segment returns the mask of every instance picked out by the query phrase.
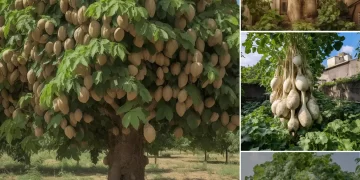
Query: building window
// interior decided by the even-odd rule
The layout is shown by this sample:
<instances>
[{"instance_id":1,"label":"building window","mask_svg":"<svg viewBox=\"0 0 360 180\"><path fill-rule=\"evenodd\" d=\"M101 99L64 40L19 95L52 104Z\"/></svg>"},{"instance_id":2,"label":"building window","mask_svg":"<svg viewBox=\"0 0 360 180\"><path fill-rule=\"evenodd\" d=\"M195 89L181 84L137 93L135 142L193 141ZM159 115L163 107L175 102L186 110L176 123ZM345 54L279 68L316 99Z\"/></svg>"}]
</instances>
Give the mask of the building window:
<instances>
[{"instance_id":1,"label":"building window","mask_svg":"<svg viewBox=\"0 0 360 180\"><path fill-rule=\"evenodd\" d=\"M282 2L281 7L281 14L286 14L287 12L287 2Z\"/></svg>"}]
</instances>

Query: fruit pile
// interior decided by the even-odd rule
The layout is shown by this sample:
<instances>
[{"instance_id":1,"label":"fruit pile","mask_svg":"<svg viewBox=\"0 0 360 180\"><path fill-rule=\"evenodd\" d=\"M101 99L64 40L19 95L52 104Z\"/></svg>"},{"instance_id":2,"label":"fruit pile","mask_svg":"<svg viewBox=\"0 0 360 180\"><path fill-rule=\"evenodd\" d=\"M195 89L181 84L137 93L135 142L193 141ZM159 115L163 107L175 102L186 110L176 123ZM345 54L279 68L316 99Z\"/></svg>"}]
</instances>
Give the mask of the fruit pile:
<instances>
[{"instance_id":1,"label":"fruit pile","mask_svg":"<svg viewBox=\"0 0 360 180\"><path fill-rule=\"evenodd\" d=\"M91 1L61 0L16 0L3 3L2 8L13 12L0 12L0 43L1 47L0 68L1 99L4 114L15 119L19 114L23 115L38 137L42 135L47 124L57 124L64 130L64 134L70 139L75 138L78 131L85 132L90 130L86 127L94 123L105 126L112 135L129 134L132 130L129 125L120 125L115 122L101 124L95 121L99 118L99 108L109 105L116 111L124 105L133 103L132 110L137 110L136 106L140 107L142 112L146 111L147 117L139 120L144 120L144 137L150 144L155 138L156 132L151 122L159 114L158 103L164 102L176 112L173 117L178 119L175 124L174 133L176 137L181 137L184 131L179 122L190 114L195 114L197 124L215 122L220 118L223 126L232 131L239 125L238 106L232 104L228 106L220 107L220 97L224 97L229 92L222 89L224 85L235 92L234 87L227 78L237 78L236 72L238 57L231 57L227 38L232 34L224 27L228 23L220 19L231 15L232 10L223 13L215 18L214 14L210 14L204 11L223 4L209 0L199 0L194 3L183 2L182 6L175 8L176 13L172 14L162 9L165 1L151 0L129 2L113 0L95 2ZM117 114L122 118L130 117L129 110ZM205 110L211 114L206 118L201 118ZM192 95L189 89L199 92L199 96ZM147 34L149 30L153 31L151 37ZM140 28L146 24L148 28ZM122 10L125 6L129 10ZM207 32L200 32L206 28ZM130 88L123 88L129 84ZM148 93L150 98L145 98ZM159 14L165 14L164 18Z\"/></svg>"},{"instance_id":2,"label":"fruit pile","mask_svg":"<svg viewBox=\"0 0 360 180\"><path fill-rule=\"evenodd\" d=\"M308 67L306 60L296 48L295 46L291 46L287 52L287 57L276 70L274 77L271 81L270 85L272 89L272 92L270 96L271 107L273 114L277 117L281 118L281 121L286 122L289 132L295 132L299 129L299 125L305 128L310 128L314 121L321 118L319 108L313 95L312 94L312 75Z\"/></svg>"}]
</instances>

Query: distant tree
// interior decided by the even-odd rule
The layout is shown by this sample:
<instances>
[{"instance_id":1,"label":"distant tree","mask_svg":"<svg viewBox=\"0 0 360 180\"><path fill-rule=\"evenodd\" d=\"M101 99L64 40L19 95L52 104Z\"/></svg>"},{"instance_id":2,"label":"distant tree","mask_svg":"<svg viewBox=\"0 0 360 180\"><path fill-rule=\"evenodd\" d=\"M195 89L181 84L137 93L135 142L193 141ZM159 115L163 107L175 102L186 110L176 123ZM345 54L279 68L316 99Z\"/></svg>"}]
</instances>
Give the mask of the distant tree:
<instances>
[{"instance_id":1,"label":"distant tree","mask_svg":"<svg viewBox=\"0 0 360 180\"><path fill-rule=\"evenodd\" d=\"M222 153L225 153L226 161L225 161L227 165L229 162L229 153L234 153L239 152L239 131L233 132L222 132L220 131L216 133L215 139L216 149L215 151Z\"/></svg>"},{"instance_id":2,"label":"distant tree","mask_svg":"<svg viewBox=\"0 0 360 180\"><path fill-rule=\"evenodd\" d=\"M179 150L181 154L181 151L185 151L190 150L191 146L190 148L190 143L191 143L188 138L182 137L180 138L175 140L174 145L174 149Z\"/></svg>"},{"instance_id":3,"label":"distant tree","mask_svg":"<svg viewBox=\"0 0 360 180\"><path fill-rule=\"evenodd\" d=\"M279 153L274 153L273 160L255 166L253 170L254 170L254 175L244 179L251 180L281 180L285 179L292 180L340 180L338 179L347 180L355 180L355 175L356 174L342 171L340 166L333 162L331 158L332 154L320 155L313 153L306 152L290 153L283 152Z\"/></svg>"},{"instance_id":4,"label":"distant tree","mask_svg":"<svg viewBox=\"0 0 360 180\"><path fill-rule=\"evenodd\" d=\"M155 156L155 165L157 162L157 157L159 156L159 152L162 151L175 147L175 139L173 135L169 133L162 133L164 134L159 134L152 144L148 144L147 143L145 148L148 153Z\"/></svg>"}]
</instances>

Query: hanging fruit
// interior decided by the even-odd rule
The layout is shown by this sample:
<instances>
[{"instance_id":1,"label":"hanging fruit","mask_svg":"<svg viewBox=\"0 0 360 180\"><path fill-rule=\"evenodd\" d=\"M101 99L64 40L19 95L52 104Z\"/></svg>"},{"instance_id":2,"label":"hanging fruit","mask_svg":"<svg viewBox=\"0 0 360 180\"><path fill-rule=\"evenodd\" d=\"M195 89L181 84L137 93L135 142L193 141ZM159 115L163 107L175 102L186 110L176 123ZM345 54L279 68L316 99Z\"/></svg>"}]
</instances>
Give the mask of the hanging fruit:
<instances>
[{"instance_id":1,"label":"hanging fruit","mask_svg":"<svg viewBox=\"0 0 360 180\"><path fill-rule=\"evenodd\" d=\"M281 118L281 120L287 122L288 130L292 133L296 132L300 127L307 128L311 127L314 121L321 118L319 107L316 102L316 100L312 94L312 89L310 79L312 79L312 75L305 58L298 49L295 44L291 44L286 52L286 59L280 62L273 79L271 80L270 85L272 92L270 96L271 110L275 116Z\"/></svg>"}]
</instances>

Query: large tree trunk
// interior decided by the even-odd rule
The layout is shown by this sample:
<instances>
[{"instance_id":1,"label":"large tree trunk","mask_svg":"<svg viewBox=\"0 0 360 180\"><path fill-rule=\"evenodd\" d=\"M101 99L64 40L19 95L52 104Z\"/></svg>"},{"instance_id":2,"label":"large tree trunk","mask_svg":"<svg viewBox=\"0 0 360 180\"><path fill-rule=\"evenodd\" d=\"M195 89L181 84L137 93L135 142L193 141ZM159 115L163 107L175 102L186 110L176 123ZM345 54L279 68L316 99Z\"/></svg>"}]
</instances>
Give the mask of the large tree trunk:
<instances>
[{"instance_id":1,"label":"large tree trunk","mask_svg":"<svg viewBox=\"0 0 360 180\"><path fill-rule=\"evenodd\" d=\"M139 127L138 131L132 128L130 133L126 135L120 133L117 137L109 133L109 152L107 156L108 166L109 164L108 179L111 180L145 180L145 166L149 163L147 158L144 154L144 138L142 132L143 127ZM111 112L107 111L107 113L120 129L122 128L121 122L121 118L114 113L116 112Z\"/></svg>"},{"instance_id":2,"label":"large tree trunk","mask_svg":"<svg viewBox=\"0 0 360 180\"><path fill-rule=\"evenodd\" d=\"M207 151L205 149L205 162L207 162Z\"/></svg>"},{"instance_id":3,"label":"large tree trunk","mask_svg":"<svg viewBox=\"0 0 360 180\"><path fill-rule=\"evenodd\" d=\"M303 14L304 18L311 18L311 19L316 17L317 15L317 0L304 0L303 9Z\"/></svg>"},{"instance_id":4,"label":"large tree trunk","mask_svg":"<svg viewBox=\"0 0 360 180\"><path fill-rule=\"evenodd\" d=\"M155 164L157 164L157 157L159 156L159 152L158 151L155 155Z\"/></svg>"},{"instance_id":5,"label":"large tree trunk","mask_svg":"<svg viewBox=\"0 0 360 180\"><path fill-rule=\"evenodd\" d=\"M289 0L288 3L287 15L288 15L290 22L295 22L301 19L301 14L302 16L301 9L302 11L301 4L301 0Z\"/></svg>"},{"instance_id":6,"label":"large tree trunk","mask_svg":"<svg viewBox=\"0 0 360 180\"><path fill-rule=\"evenodd\" d=\"M229 160L228 153L228 149L226 149L226 164L228 164Z\"/></svg>"},{"instance_id":7,"label":"large tree trunk","mask_svg":"<svg viewBox=\"0 0 360 180\"><path fill-rule=\"evenodd\" d=\"M130 134L126 135L120 135L115 139L115 146L111 149L108 155L109 165L108 180L144 180L145 174L145 167L148 163L148 157L144 156L143 137L141 134L134 130Z\"/></svg>"}]
</instances>

